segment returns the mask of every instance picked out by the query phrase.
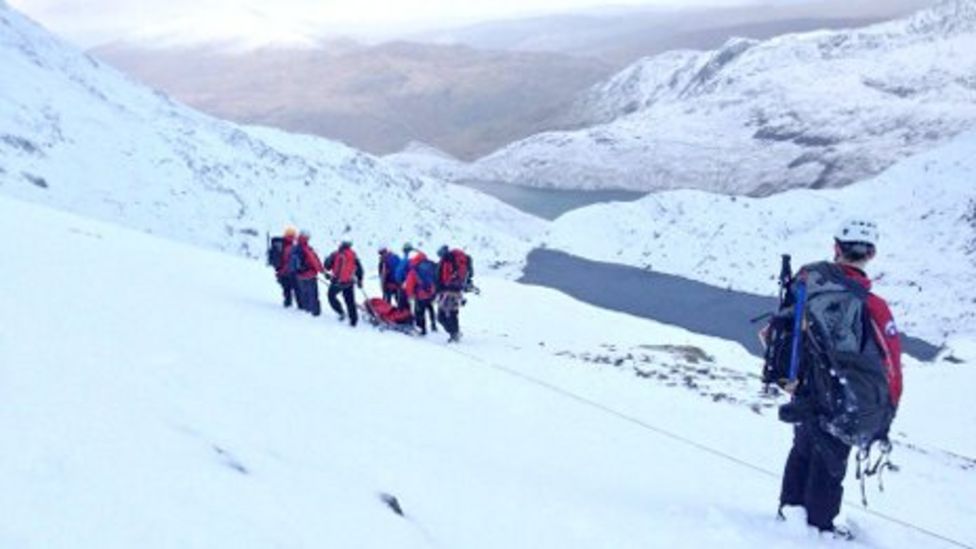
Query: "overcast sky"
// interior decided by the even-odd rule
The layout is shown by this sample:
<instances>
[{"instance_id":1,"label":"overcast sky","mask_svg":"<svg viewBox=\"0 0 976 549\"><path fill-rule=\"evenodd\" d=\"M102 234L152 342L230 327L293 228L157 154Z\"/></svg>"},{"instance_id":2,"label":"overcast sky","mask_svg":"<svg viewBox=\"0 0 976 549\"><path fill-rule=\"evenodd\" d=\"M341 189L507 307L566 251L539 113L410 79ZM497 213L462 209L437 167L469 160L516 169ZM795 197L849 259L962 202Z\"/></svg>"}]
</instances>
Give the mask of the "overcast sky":
<instances>
[{"instance_id":1,"label":"overcast sky","mask_svg":"<svg viewBox=\"0 0 976 549\"><path fill-rule=\"evenodd\" d=\"M495 18L570 11L607 5L628 6L686 7L703 5L722 6L758 3L759 0L444 0L277 0L273 2L254 0L6 0L10 4L56 32L84 46L110 41L167 22L178 20L200 26L216 21L267 19L271 25L308 29L314 28L336 33L347 29L350 34L376 29L431 27Z\"/></svg>"}]
</instances>

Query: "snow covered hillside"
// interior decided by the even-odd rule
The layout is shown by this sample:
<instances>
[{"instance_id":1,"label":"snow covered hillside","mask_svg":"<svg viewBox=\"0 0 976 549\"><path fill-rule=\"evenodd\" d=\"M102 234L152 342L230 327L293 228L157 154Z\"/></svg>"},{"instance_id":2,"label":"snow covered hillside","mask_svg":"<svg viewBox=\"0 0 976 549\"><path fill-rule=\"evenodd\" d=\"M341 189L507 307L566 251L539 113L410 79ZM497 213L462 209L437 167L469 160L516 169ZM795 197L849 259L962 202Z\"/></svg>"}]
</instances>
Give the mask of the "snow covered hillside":
<instances>
[{"instance_id":1,"label":"snow covered hillside","mask_svg":"<svg viewBox=\"0 0 976 549\"><path fill-rule=\"evenodd\" d=\"M457 346L347 325L280 308L273 277L257 263L168 241L0 196L0 233L29 236L30 245L17 248L17 260L0 263L0 429L5 435L0 447L0 546L22 548L281 547L587 549L713 545L716 539L725 547L822 547L823 541L796 520L783 524L774 520L779 471L789 446L790 430L773 418L773 402L758 397L755 360L737 346L580 304L554 292L486 278L462 315L465 343ZM849 497L844 515L867 547L950 547L936 536L976 545L970 497L976 490L972 406L968 406L976 349L971 349L964 364L907 365L906 394L894 433L900 473L888 476L883 496L871 488L871 509L865 512ZM406 517L396 516L379 494L394 495ZM931 424L942 412L956 419ZM846 493L858 493L851 474Z\"/></svg>"},{"instance_id":2,"label":"snow covered hillside","mask_svg":"<svg viewBox=\"0 0 976 549\"><path fill-rule=\"evenodd\" d=\"M69 47L11 9L0 8L0 193L62 208L193 243L252 256L262 253L266 230L278 231L288 221L313 231L313 243L323 251L342 238L352 238L361 249L409 240L430 247L446 242L460 243L475 251L484 267L519 263L529 247L529 237L539 231L540 222L482 194L392 170L374 158L332 141L255 128L244 128L204 116L142 86Z\"/></svg>"},{"instance_id":3,"label":"snow covered hillside","mask_svg":"<svg viewBox=\"0 0 976 549\"><path fill-rule=\"evenodd\" d=\"M470 179L470 165L433 146L418 142L412 142L399 152L382 156L382 160L397 169L407 172L411 171L445 181L462 181Z\"/></svg>"},{"instance_id":4,"label":"snow covered hillside","mask_svg":"<svg viewBox=\"0 0 976 549\"><path fill-rule=\"evenodd\" d=\"M556 221L545 238L547 246L592 259L637 266L696 279L723 287L767 295L775 293L781 253L793 253L795 266L831 257L833 231L846 216L861 214L879 220L882 234L878 258L870 267L879 294L888 298L904 330L939 344L954 335L976 336L976 300L971 289L976 283L976 133L968 133L939 148L901 162L874 179L841 189L821 190L795 190L760 199L727 196L689 190L657 193L635 202L598 205L568 213Z\"/></svg>"},{"instance_id":5,"label":"snow covered hillside","mask_svg":"<svg viewBox=\"0 0 976 549\"><path fill-rule=\"evenodd\" d=\"M838 187L875 175L898 160L938 145L976 124L976 0L947 0L908 19L854 30L787 35L765 41L734 39L718 50L707 52L677 51L642 60L591 91L582 104L582 121L591 127L577 131L545 133L517 142L477 161L473 167L478 179L557 188L617 188L639 190L696 188L727 193L768 194L793 187Z\"/></svg>"}]
</instances>

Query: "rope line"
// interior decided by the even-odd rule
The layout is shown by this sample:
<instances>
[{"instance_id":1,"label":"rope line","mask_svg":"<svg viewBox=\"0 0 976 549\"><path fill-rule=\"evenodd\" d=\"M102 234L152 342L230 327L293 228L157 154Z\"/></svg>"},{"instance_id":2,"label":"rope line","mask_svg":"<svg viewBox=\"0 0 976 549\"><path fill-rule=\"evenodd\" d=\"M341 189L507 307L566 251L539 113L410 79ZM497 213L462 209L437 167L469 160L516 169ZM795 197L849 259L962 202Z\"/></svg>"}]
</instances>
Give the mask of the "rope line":
<instances>
[{"instance_id":1,"label":"rope line","mask_svg":"<svg viewBox=\"0 0 976 549\"><path fill-rule=\"evenodd\" d=\"M529 375L456 349L448 347L450 351L491 368L522 380L579 403L635 425L643 429L676 441L740 466L774 479L779 479L779 474L698 442L649 423L641 419L613 409L605 405ZM976 549L976 547L898 518L867 508L859 508L855 503L845 498L844 502L853 509L922 534L963 549Z\"/></svg>"}]
</instances>

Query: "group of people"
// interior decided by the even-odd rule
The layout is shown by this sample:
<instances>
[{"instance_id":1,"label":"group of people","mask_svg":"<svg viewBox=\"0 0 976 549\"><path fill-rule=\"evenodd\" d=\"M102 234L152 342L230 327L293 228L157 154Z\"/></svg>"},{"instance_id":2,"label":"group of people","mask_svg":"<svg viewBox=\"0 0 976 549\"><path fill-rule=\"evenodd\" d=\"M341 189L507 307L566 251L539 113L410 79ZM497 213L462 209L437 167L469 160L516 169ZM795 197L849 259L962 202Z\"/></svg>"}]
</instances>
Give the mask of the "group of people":
<instances>
[{"instance_id":1,"label":"group of people","mask_svg":"<svg viewBox=\"0 0 976 549\"><path fill-rule=\"evenodd\" d=\"M414 321L421 335L428 334L428 318L431 331L437 331L438 324L443 327L451 342L458 342L461 336L459 316L460 308L465 302L464 293L473 288L473 259L464 251L444 245L437 252L438 261L434 262L422 251L408 243L402 247L402 257L385 247L379 250L378 275L382 291L382 299L400 310L412 310ZM269 240L267 261L275 269L277 280L282 289L284 307L291 307L294 303L300 309L316 316L322 314L318 290L319 277L323 274L328 284L327 301L341 322L347 319L351 326L356 326L359 319L355 297L355 287L363 289L364 269L350 241L343 241L323 262L309 242L310 234L289 225L282 236Z\"/></svg>"},{"instance_id":2,"label":"group of people","mask_svg":"<svg viewBox=\"0 0 976 549\"><path fill-rule=\"evenodd\" d=\"M421 335L426 335L428 316L431 331L437 331L438 322L449 335L449 341L456 342L460 339L459 311L464 302L464 293L473 288L473 263L471 257L461 249L452 249L444 244L437 251L438 263L433 262L423 251L416 249L409 243L402 247L402 257L385 247L379 250L378 272L384 300L395 305L400 309L409 309L413 302L413 314ZM437 306L435 315L435 301Z\"/></svg>"},{"instance_id":3,"label":"group of people","mask_svg":"<svg viewBox=\"0 0 976 549\"><path fill-rule=\"evenodd\" d=\"M777 383L791 395L791 402L780 409L780 419L795 425L794 442L785 466L780 495L780 519L790 507L803 508L808 525L844 538L852 534L834 521L840 510L848 459L852 449L857 446L859 467L874 443L880 441L885 455L892 448L887 436L902 394L901 348L899 332L886 302L871 292L871 282L863 270L875 256L879 235L877 225L868 219L846 220L834 237L834 261L806 265L795 275L788 272L788 257L784 257L782 307L760 334L768 347L763 381ZM401 311L413 310L412 318L423 335L441 325L455 342L461 337L458 315L466 291L472 289L472 259L462 251L443 246L437 252L438 262L406 243L400 256L385 247L379 250L378 272L383 301ZM296 300L299 308L319 316L317 276L326 272L329 281L328 300L334 312L354 326L358 323L353 286L363 287L363 269L349 242L344 242L322 263L308 242L309 234L288 227L278 246L270 246L269 263L275 266L286 308ZM336 297L342 293L345 310Z\"/></svg>"}]
</instances>

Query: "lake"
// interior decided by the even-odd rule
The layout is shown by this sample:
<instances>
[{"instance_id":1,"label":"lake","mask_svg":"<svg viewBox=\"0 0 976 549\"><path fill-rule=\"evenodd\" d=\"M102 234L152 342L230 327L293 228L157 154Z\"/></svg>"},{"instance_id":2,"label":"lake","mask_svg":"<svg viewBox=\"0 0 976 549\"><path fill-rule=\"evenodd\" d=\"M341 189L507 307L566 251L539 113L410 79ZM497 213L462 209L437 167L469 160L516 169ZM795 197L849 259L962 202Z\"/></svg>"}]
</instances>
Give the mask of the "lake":
<instances>
[{"instance_id":1,"label":"lake","mask_svg":"<svg viewBox=\"0 0 976 549\"><path fill-rule=\"evenodd\" d=\"M536 249L529 254L526 268L520 282L559 290L581 301L607 309L618 311L684 328L690 331L738 342L755 355L760 356L763 352L757 335L760 326L749 320L778 308L778 299L728 290L677 276L659 273L634 267L592 261L554 250ZM935 358L940 349L931 343L902 334L903 351L920 360L929 361Z\"/></svg>"},{"instance_id":2,"label":"lake","mask_svg":"<svg viewBox=\"0 0 976 549\"><path fill-rule=\"evenodd\" d=\"M464 182L460 185L469 187L494 197L524 212L549 220L553 220L567 212L594 204L617 201L634 201L644 197L646 193L618 190L589 191L581 190L561 190L531 187L491 182Z\"/></svg>"}]
</instances>

